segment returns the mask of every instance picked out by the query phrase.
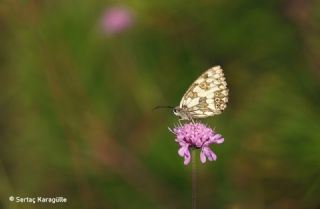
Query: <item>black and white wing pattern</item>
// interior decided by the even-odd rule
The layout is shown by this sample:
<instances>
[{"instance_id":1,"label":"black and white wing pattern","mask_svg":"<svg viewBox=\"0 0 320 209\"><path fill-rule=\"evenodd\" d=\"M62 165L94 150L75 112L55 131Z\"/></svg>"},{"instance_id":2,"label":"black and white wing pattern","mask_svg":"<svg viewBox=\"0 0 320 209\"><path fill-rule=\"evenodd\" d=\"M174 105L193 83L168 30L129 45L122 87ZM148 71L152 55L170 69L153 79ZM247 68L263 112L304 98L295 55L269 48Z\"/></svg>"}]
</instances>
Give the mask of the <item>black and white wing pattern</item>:
<instances>
[{"instance_id":1,"label":"black and white wing pattern","mask_svg":"<svg viewBox=\"0 0 320 209\"><path fill-rule=\"evenodd\" d=\"M228 102L228 90L223 71L220 66L216 66L209 69L205 72L198 78L194 82L189 88L181 99L179 107L185 113L187 113L188 117L195 118L203 118L215 115L221 114L226 107L226 103Z\"/></svg>"}]
</instances>

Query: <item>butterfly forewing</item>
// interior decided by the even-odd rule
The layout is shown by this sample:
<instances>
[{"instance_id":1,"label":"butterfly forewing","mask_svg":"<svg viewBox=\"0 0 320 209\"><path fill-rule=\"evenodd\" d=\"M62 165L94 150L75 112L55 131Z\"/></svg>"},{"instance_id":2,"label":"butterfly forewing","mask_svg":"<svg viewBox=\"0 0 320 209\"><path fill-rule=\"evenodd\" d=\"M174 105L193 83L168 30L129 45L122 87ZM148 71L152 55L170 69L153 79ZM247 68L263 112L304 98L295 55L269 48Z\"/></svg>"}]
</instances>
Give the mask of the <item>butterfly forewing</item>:
<instances>
[{"instance_id":1,"label":"butterfly forewing","mask_svg":"<svg viewBox=\"0 0 320 209\"><path fill-rule=\"evenodd\" d=\"M211 68L205 72L198 78L194 82L189 88L184 95L181 100L180 104L180 108L187 112L190 117L195 118L203 118L219 114L226 108L226 104L228 100L228 93L227 84L222 70L220 66L216 66Z\"/></svg>"}]
</instances>

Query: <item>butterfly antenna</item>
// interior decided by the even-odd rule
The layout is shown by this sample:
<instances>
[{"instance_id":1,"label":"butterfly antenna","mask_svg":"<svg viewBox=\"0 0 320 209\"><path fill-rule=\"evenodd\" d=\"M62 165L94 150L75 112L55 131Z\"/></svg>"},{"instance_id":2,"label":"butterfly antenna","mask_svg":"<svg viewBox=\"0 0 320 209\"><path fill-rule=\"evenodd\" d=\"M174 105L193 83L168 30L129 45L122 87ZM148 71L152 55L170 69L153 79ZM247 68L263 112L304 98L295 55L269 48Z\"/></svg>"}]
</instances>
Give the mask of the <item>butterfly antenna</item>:
<instances>
[{"instance_id":1,"label":"butterfly antenna","mask_svg":"<svg viewBox=\"0 0 320 209\"><path fill-rule=\"evenodd\" d=\"M153 110L165 108L169 109L173 109L175 107L169 106L157 106L153 108Z\"/></svg>"}]
</instances>

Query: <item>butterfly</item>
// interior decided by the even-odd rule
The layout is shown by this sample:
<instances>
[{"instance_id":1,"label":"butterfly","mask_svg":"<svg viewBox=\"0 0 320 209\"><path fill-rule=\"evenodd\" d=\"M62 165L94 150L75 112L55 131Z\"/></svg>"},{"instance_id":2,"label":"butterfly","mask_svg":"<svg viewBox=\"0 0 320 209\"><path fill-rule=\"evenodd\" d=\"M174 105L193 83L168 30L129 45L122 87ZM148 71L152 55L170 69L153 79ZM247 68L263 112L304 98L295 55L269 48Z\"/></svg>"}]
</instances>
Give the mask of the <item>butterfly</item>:
<instances>
[{"instance_id":1,"label":"butterfly","mask_svg":"<svg viewBox=\"0 0 320 209\"><path fill-rule=\"evenodd\" d=\"M194 118L204 118L216 115L221 114L226 107L226 103L228 102L228 90L223 71L220 66L216 66L211 68L206 71L195 80L185 93L182 98L179 106L173 108L173 112L175 115L180 117L180 120L192 120L192 122Z\"/></svg>"}]
</instances>

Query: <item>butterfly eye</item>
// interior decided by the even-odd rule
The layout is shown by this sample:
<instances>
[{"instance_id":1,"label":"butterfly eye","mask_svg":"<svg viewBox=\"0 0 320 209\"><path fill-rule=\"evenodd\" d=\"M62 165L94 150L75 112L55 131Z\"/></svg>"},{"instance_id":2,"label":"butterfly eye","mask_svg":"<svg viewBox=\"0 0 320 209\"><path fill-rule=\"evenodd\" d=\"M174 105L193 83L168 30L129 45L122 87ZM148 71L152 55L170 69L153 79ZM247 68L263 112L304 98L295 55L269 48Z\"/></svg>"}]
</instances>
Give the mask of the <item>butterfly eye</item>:
<instances>
[{"instance_id":1,"label":"butterfly eye","mask_svg":"<svg viewBox=\"0 0 320 209\"><path fill-rule=\"evenodd\" d=\"M173 113L178 116L180 115L180 110L177 106L176 108L173 108Z\"/></svg>"}]
</instances>

